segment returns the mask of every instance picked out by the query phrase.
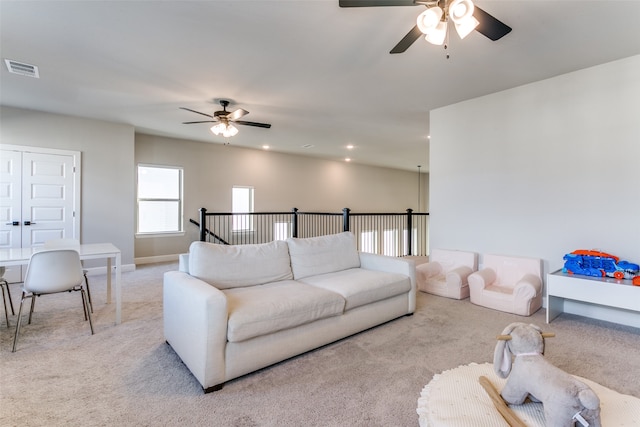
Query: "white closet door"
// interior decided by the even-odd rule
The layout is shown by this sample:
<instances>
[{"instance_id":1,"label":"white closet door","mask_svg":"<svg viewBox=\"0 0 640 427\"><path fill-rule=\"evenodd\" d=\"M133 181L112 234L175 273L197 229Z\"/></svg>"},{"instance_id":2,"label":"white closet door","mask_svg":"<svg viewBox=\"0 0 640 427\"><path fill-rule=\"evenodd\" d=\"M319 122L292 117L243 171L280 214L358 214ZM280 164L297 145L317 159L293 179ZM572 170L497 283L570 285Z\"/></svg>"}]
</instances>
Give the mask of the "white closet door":
<instances>
[{"instance_id":1,"label":"white closet door","mask_svg":"<svg viewBox=\"0 0 640 427\"><path fill-rule=\"evenodd\" d=\"M18 248L22 247L21 239L22 227L22 206L21 202L22 196L21 184L22 172L22 153L17 151L2 150L0 153L0 214L1 218L0 225L0 248Z\"/></svg>"},{"instance_id":2,"label":"white closet door","mask_svg":"<svg viewBox=\"0 0 640 427\"><path fill-rule=\"evenodd\" d=\"M23 156L22 189L22 247L42 245L47 240L63 238L73 238L74 198L74 171L73 156L68 156L25 152Z\"/></svg>"}]
</instances>

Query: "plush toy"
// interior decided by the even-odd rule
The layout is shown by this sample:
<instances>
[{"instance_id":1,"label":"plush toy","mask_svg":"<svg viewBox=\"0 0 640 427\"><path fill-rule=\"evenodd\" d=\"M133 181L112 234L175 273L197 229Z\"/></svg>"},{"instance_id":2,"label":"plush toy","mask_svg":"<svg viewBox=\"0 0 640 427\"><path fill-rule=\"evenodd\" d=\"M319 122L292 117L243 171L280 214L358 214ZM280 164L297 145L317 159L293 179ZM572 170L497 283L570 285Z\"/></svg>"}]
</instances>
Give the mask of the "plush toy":
<instances>
[{"instance_id":1,"label":"plush toy","mask_svg":"<svg viewBox=\"0 0 640 427\"><path fill-rule=\"evenodd\" d=\"M522 404L528 396L534 402L542 402L547 427L563 427L580 426L601 427L600 414L600 399L587 385L548 362L544 357L544 338L554 334L543 334L540 328L534 325L517 322L507 326L499 337L494 353L494 371L502 378L508 378L500 394L506 402L512 404Z\"/></svg>"}]
</instances>

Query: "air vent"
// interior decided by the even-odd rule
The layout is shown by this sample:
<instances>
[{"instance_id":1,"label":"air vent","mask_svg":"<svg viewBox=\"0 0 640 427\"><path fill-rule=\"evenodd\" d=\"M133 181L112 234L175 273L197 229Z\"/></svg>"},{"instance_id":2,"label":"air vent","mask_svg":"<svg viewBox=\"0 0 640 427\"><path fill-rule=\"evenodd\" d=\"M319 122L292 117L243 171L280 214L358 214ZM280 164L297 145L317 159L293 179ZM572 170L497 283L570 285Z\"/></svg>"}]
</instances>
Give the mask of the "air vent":
<instances>
[{"instance_id":1,"label":"air vent","mask_svg":"<svg viewBox=\"0 0 640 427\"><path fill-rule=\"evenodd\" d=\"M39 72L37 66L19 62L13 60L5 59L5 63L7 67L9 72L12 73L30 77L39 78Z\"/></svg>"},{"instance_id":2,"label":"air vent","mask_svg":"<svg viewBox=\"0 0 640 427\"><path fill-rule=\"evenodd\" d=\"M306 148L306 149L314 147L314 145L312 144L306 144L301 146L303 147L301 148Z\"/></svg>"}]
</instances>

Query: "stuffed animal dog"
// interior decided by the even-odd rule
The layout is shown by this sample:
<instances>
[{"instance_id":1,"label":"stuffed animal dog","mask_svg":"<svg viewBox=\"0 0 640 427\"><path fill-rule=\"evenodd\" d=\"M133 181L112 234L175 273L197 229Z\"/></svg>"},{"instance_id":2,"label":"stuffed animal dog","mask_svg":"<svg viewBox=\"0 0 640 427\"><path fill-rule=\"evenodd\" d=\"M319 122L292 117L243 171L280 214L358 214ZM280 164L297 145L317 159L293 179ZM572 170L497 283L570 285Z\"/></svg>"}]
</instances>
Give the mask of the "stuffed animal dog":
<instances>
[{"instance_id":1,"label":"stuffed animal dog","mask_svg":"<svg viewBox=\"0 0 640 427\"><path fill-rule=\"evenodd\" d=\"M543 356L544 350L544 338L554 334L543 334L538 326L517 322L507 326L499 337L494 353L494 371L502 378L508 378L500 394L506 402L512 404L522 404L528 396L535 402L542 402L547 427L563 427L580 426L601 427L599 398L587 385L548 362Z\"/></svg>"}]
</instances>

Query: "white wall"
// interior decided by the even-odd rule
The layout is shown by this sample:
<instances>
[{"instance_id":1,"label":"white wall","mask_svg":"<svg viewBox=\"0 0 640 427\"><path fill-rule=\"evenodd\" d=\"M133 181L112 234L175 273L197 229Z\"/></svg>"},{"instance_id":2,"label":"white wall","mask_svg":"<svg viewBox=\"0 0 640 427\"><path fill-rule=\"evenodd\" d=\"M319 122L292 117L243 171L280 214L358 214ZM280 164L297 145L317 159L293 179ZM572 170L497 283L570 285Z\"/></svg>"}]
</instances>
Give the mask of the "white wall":
<instances>
[{"instance_id":1,"label":"white wall","mask_svg":"<svg viewBox=\"0 0 640 427\"><path fill-rule=\"evenodd\" d=\"M580 248L596 248L640 264L640 78L640 55L624 59L434 110L431 114L430 172L430 247L538 257L544 260L545 273L562 267L564 254Z\"/></svg>"},{"instance_id":2,"label":"white wall","mask_svg":"<svg viewBox=\"0 0 640 427\"><path fill-rule=\"evenodd\" d=\"M81 242L87 243L112 242L122 251L122 265L133 264L134 256L134 232L133 213L135 198L133 184L134 174L134 129L131 125L119 124L1 106L0 111L0 143L6 144L80 151L82 164L81 189Z\"/></svg>"}]
</instances>

